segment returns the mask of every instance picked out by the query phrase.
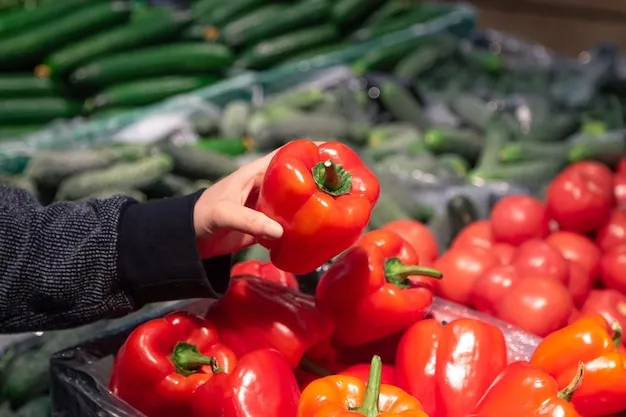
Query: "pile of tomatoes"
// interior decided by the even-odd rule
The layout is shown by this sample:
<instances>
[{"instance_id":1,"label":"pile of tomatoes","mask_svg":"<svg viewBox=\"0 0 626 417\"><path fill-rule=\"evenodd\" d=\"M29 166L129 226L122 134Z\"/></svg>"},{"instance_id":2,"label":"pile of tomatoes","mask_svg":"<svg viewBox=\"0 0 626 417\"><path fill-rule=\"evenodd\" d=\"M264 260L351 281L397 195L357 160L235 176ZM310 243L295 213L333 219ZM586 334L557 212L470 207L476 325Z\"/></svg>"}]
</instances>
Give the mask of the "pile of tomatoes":
<instances>
[{"instance_id":1,"label":"pile of tomatoes","mask_svg":"<svg viewBox=\"0 0 626 417\"><path fill-rule=\"evenodd\" d=\"M575 320L581 313L600 312L608 321L618 321L626 329L626 161L613 172L603 164L592 162L583 162L571 165L563 171L548 185L545 202L526 195L507 196L496 203L488 220L475 221L458 234L448 250L440 256L433 255L434 239L422 225L414 225L411 229L404 224L399 232L421 249L421 260L429 261L444 274L444 279L436 283L436 291L439 296L474 308L516 325L526 331L543 337Z\"/></svg>"}]
</instances>

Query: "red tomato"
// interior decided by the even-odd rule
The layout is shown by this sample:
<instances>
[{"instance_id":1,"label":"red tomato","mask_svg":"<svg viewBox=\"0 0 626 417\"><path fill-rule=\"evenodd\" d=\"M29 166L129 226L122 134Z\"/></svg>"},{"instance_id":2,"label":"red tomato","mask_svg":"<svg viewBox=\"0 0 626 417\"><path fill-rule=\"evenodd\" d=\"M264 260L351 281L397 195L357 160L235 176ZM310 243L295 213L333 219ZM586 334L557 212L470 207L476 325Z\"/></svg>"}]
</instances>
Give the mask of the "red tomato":
<instances>
[{"instance_id":1,"label":"red tomato","mask_svg":"<svg viewBox=\"0 0 626 417\"><path fill-rule=\"evenodd\" d=\"M606 252L616 247L626 244L626 209L616 210L615 209L606 222L598 232L596 239L597 243L602 250Z\"/></svg>"},{"instance_id":2,"label":"red tomato","mask_svg":"<svg viewBox=\"0 0 626 417\"><path fill-rule=\"evenodd\" d=\"M504 295L497 306L497 317L513 324L528 332L543 337L560 328L566 324L573 308L572 298L567 289L563 284L557 281L540 277L526 277L516 282Z\"/></svg>"},{"instance_id":3,"label":"red tomato","mask_svg":"<svg viewBox=\"0 0 626 417\"><path fill-rule=\"evenodd\" d=\"M585 176L592 179L605 190L612 190L613 186L613 173L607 166L601 163L593 161L582 161L569 165L565 171L579 172Z\"/></svg>"},{"instance_id":4,"label":"red tomato","mask_svg":"<svg viewBox=\"0 0 626 417\"><path fill-rule=\"evenodd\" d=\"M557 231L548 236L545 241L554 248L567 260L576 263L588 271L592 280L595 280L599 272L599 265L601 256L601 252L597 245L589 238L580 234L566 231Z\"/></svg>"},{"instance_id":5,"label":"red tomato","mask_svg":"<svg viewBox=\"0 0 626 417\"><path fill-rule=\"evenodd\" d=\"M511 262L515 252L516 248L512 245L504 243L496 243L492 246L492 250L502 265L509 265Z\"/></svg>"},{"instance_id":6,"label":"red tomato","mask_svg":"<svg viewBox=\"0 0 626 417\"><path fill-rule=\"evenodd\" d=\"M604 290L593 290L590 294L580 312L584 314L596 313L601 314L608 322L618 322L626 330L626 295L612 289L608 289ZM626 338L622 338L622 344L626 347Z\"/></svg>"},{"instance_id":7,"label":"red tomato","mask_svg":"<svg viewBox=\"0 0 626 417\"><path fill-rule=\"evenodd\" d=\"M438 245L434 236L427 226L418 221L410 220L397 220L386 224L382 229L392 230L411 244L419 256L420 264L427 265L432 265L438 256Z\"/></svg>"},{"instance_id":8,"label":"red tomato","mask_svg":"<svg viewBox=\"0 0 626 417\"><path fill-rule=\"evenodd\" d=\"M437 293L446 299L467 305L471 302L472 291L476 280L487 271L493 267L499 264L497 257L490 251L481 247L475 246L460 246L453 248L441 256L435 264L435 268L439 270L443 274L444 278L436 283Z\"/></svg>"},{"instance_id":9,"label":"red tomato","mask_svg":"<svg viewBox=\"0 0 626 417\"><path fill-rule=\"evenodd\" d=\"M473 306L478 310L492 315L496 315L496 306L498 302L514 283L519 279L519 275L515 267L511 265L499 265L490 269L479 277L476 281L472 293Z\"/></svg>"},{"instance_id":10,"label":"red tomato","mask_svg":"<svg viewBox=\"0 0 626 417\"><path fill-rule=\"evenodd\" d=\"M513 257L512 264L518 271L521 277L531 276L535 276L554 279L564 284L567 284L569 273L569 267L567 262L559 252L543 240L535 239L527 241L518 247Z\"/></svg>"},{"instance_id":11,"label":"red tomato","mask_svg":"<svg viewBox=\"0 0 626 417\"><path fill-rule=\"evenodd\" d=\"M465 246L477 246L485 248L491 248L493 241L492 227L489 221L485 220L481 220L472 223L463 229L455 238L450 247Z\"/></svg>"},{"instance_id":12,"label":"red tomato","mask_svg":"<svg viewBox=\"0 0 626 417\"><path fill-rule=\"evenodd\" d=\"M588 271L578 264L570 261L569 264L569 272L568 289L572 297L575 307L581 308L592 289L592 279L590 276Z\"/></svg>"},{"instance_id":13,"label":"red tomato","mask_svg":"<svg viewBox=\"0 0 626 417\"><path fill-rule=\"evenodd\" d=\"M616 174L613 179L614 183L613 187L615 200L617 207L626 207L626 173L622 173L620 174Z\"/></svg>"},{"instance_id":14,"label":"red tomato","mask_svg":"<svg viewBox=\"0 0 626 417\"><path fill-rule=\"evenodd\" d=\"M532 238L544 238L549 233L549 218L543 204L539 201L529 196L521 195L512 195L504 198L497 202L492 211L490 219L492 224L493 236L495 242L507 243L516 246Z\"/></svg>"},{"instance_id":15,"label":"red tomato","mask_svg":"<svg viewBox=\"0 0 626 417\"><path fill-rule=\"evenodd\" d=\"M603 255L600 265L600 274L602 282L605 287L619 291L624 294L626 294L626 245L617 247L606 253Z\"/></svg>"},{"instance_id":16,"label":"red tomato","mask_svg":"<svg viewBox=\"0 0 626 417\"><path fill-rule=\"evenodd\" d=\"M601 227L610 213L614 201L613 190L607 190L599 180L594 176L587 175L583 170L567 169L555 177L548 187L546 198L546 205L549 216L557 222L562 230L568 230L581 233L592 232Z\"/></svg>"}]
</instances>

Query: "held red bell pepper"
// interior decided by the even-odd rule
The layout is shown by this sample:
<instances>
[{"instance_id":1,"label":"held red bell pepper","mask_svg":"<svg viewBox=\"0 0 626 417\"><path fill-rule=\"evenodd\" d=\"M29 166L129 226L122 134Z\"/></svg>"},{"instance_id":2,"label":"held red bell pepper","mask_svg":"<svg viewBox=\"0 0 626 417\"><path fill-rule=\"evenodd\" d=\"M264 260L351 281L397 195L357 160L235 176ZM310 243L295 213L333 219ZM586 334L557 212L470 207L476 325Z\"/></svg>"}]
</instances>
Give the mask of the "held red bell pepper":
<instances>
[{"instance_id":1,"label":"held red bell pepper","mask_svg":"<svg viewBox=\"0 0 626 417\"><path fill-rule=\"evenodd\" d=\"M262 279L244 277L232 281L224 296L212 305L207 312L207 317L217 328L221 338L235 353L239 357L254 350L272 348L282 353L293 368L297 367L304 354L308 349L324 340L328 340L333 330L332 321L316 307L313 297L304 294Z\"/></svg>"},{"instance_id":2,"label":"held red bell pepper","mask_svg":"<svg viewBox=\"0 0 626 417\"><path fill-rule=\"evenodd\" d=\"M419 260L415 251L411 245L394 232L386 230L376 230L365 234L336 261L332 264L320 280L316 293L316 300L319 306L333 318L336 328L333 339L336 344L342 346L361 345L400 332L426 315L433 301L433 291L430 279L417 276L420 275L441 278L440 272L428 267L418 266Z\"/></svg>"},{"instance_id":3,"label":"held red bell pepper","mask_svg":"<svg viewBox=\"0 0 626 417\"><path fill-rule=\"evenodd\" d=\"M240 358L238 364L230 374L218 374L196 390L192 403L193 417L216 417L220 416L239 417L283 417L296 415L300 393L296 379L291 368L282 355L274 349L252 351Z\"/></svg>"},{"instance_id":4,"label":"held red bell pepper","mask_svg":"<svg viewBox=\"0 0 626 417\"><path fill-rule=\"evenodd\" d=\"M435 370L439 341L443 333L444 326L438 321L434 319L425 319L414 324L406 330L399 344L396 356L396 380L398 386L417 398L421 403L424 409L430 416L434 416L436 411L435 388Z\"/></svg>"},{"instance_id":5,"label":"held red bell pepper","mask_svg":"<svg viewBox=\"0 0 626 417\"><path fill-rule=\"evenodd\" d=\"M215 375L232 371L237 361L233 352L221 342L216 328L209 322L199 317L184 312L180 312L146 322L134 330L118 352L110 382L110 388L113 393L149 417L191 417L191 400L196 389Z\"/></svg>"},{"instance_id":6,"label":"held red bell pepper","mask_svg":"<svg viewBox=\"0 0 626 417\"><path fill-rule=\"evenodd\" d=\"M298 282L294 274L277 269L271 262L263 262L256 260L249 260L237 263L231 268L231 277L242 276L253 276L265 279L293 289L298 290L299 288Z\"/></svg>"},{"instance_id":7,"label":"held red bell pepper","mask_svg":"<svg viewBox=\"0 0 626 417\"><path fill-rule=\"evenodd\" d=\"M576 373L578 363L582 361L585 366L585 376L580 386L573 395L572 402L578 411L586 417L602 416L626 410L626 357L621 348L622 328L616 321L611 326L599 313L584 316L573 323L547 336L538 346L531 359L532 364L547 372L556 379L560 387L566 386Z\"/></svg>"},{"instance_id":8,"label":"held red bell pepper","mask_svg":"<svg viewBox=\"0 0 626 417\"><path fill-rule=\"evenodd\" d=\"M268 166L258 199L257 209L281 224L285 233L279 241L261 241L262 246L269 248L272 262L279 269L297 274L309 273L346 249L355 242L368 223L372 209L379 196L379 185L376 176L365 166L356 153L345 145L337 142L329 142L319 145L307 140L297 140L287 144L278 151Z\"/></svg>"},{"instance_id":9,"label":"held red bell pepper","mask_svg":"<svg viewBox=\"0 0 626 417\"><path fill-rule=\"evenodd\" d=\"M367 385L359 378L346 375L334 375L316 380L309 384L302 393L298 409L297 417L334 417L363 415L367 417L387 416L418 417L429 417L423 410L419 401L401 389L392 385L381 384L381 375L382 363L379 356L374 356L368 378Z\"/></svg>"},{"instance_id":10,"label":"held red bell pepper","mask_svg":"<svg viewBox=\"0 0 626 417\"><path fill-rule=\"evenodd\" d=\"M498 327L478 320L461 318L452 321L444 326L438 344L435 368L435 388L436 410L437 415L449 417L466 417L474 408L489 386L507 363L507 350L504 336Z\"/></svg>"},{"instance_id":11,"label":"held red bell pepper","mask_svg":"<svg viewBox=\"0 0 626 417\"><path fill-rule=\"evenodd\" d=\"M556 381L548 374L527 362L516 362L506 367L489 388L477 405L472 416L481 417L580 417L580 415L569 401L572 395L577 388L583 375L583 368L581 363L575 379L564 389L559 391Z\"/></svg>"}]
</instances>

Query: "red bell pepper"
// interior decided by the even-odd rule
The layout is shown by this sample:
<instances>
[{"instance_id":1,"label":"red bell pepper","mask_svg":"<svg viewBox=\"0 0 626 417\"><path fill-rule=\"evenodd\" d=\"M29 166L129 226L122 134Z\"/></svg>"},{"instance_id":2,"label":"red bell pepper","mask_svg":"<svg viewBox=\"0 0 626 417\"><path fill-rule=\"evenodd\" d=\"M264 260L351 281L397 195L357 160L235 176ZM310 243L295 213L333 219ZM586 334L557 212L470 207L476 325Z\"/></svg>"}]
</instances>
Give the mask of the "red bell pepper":
<instances>
[{"instance_id":1,"label":"red bell pepper","mask_svg":"<svg viewBox=\"0 0 626 417\"><path fill-rule=\"evenodd\" d=\"M230 374L218 374L196 390L192 403L193 417L284 417L296 415L300 393L296 379L290 366L282 355L274 349L252 351L240 358L238 364Z\"/></svg>"},{"instance_id":2,"label":"red bell pepper","mask_svg":"<svg viewBox=\"0 0 626 417\"><path fill-rule=\"evenodd\" d=\"M557 383L550 375L527 362L516 362L506 367L489 388L477 405L472 416L481 417L580 417L580 415L569 401L580 383L583 373L582 363L574 380L564 389L559 391Z\"/></svg>"},{"instance_id":3,"label":"red bell pepper","mask_svg":"<svg viewBox=\"0 0 626 417\"><path fill-rule=\"evenodd\" d=\"M430 416L434 416L436 411L435 386L435 368L439 343L445 327L438 321L434 319L425 319L414 324L406 330L399 344L396 357L396 381L398 386L417 398L421 403L424 409Z\"/></svg>"},{"instance_id":4,"label":"red bell pepper","mask_svg":"<svg viewBox=\"0 0 626 417\"><path fill-rule=\"evenodd\" d=\"M443 331L439 339L435 367L435 387L436 409L437 415L449 417L466 417L474 408L489 386L507 363L507 351L505 339L500 329L493 325L477 320L461 318L454 320L443 327Z\"/></svg>"},{"instance_id":5,"label":"red bell pepper","mask_svg":"<svg viewBox=\"0 0 626 417\"><path fill-rule=\"evenodd\" d=\"M353 365L341 371L336 375L346 375L356 377L360 379L365 383L367 383L370 372L371 365L367 364L356 364L358 365ZM392 385L396 385L395 367L391 365L382 364L381 371L381 384Z\"/></svg>"},{"instance_id":6,"label":"red bell pepper","mask_svg":"<svg viewBox=\"0 0 626 417\"><path fill-rule=\"evenodd\" d=\"M616 321L611 326L600 314L592 314L583 317L571 324L547 336L538 346L530 360L533 365L547 372L556 379L560 387L566 386L576 373L578 363L583 362L585 366L585 376L580 386L573 395L572 402L578 411L586 417L607 415L626 410L626 356L621 350L622 328Z\"/></svg>"},{"instance_id":7,"label":"red bell pepper","mask_svg":"<svg viewBox=\"0 0 626 417\"><path fill-rule=\"evenodd\" d=\"M333 325L329 318L316 307L313 297L258 278L240 278L232 281L224 296L210 306L207 316L217 328L221 338L235 353L239 357L254 350L272 348L282 353L294 369L308 349L324 340L328 340L333 330Z\"/></svg>"},{"instance_id":8,"label":"red bell pepper","mask_svg":"<svg viewBox=\"0 0 626 417\"><path fill-rule=\"evenodd\" d=\"M335 343L342 346L361 345L400 332L426 315L433 301L433 291L430 279L416 276L421 275L440 278L442 274L431 268L420 266L418 257L411 245L394 232L386 230L376 230L365 234L336 261L332 264L320 280L316 293L317 304L334 319L336 330L333 337Z\"/></svg>"},{"instance_id":9,"label":"red bell pepper","mask_svg":"<svg viewBox=\"0 0 626 417\"><path fill-rule=\"evenodd\" d=\"M299 288L298 282L294 274L277 269L271 262L263 262L256 260L247 261L236 263L231 269L231 277L242 276L253 276L265 279L293 289L298 290Z\"/></svg>"},{"instance_id":10,"label":"red bell pepper","mask_svg":"<svg viewBox=\"0 0 626 417\"><path fill-rule=\"evenodd\" d=\"M345 145L337 142L329 142L319 145L307 140L296 140L280 148L268 166L258 199L257 209L281 224L284 231L282 238L276 241L261 241L262 245L269 249L272 262L280 269L297 274L309 273L346 249L355 242L368 223L371 211L379 196L379 186L376 176L365 166L356 153Z\"/></svg>"},{"instance_id":11,"label":"red bell pepper","mask_svg":"<svg viewBox=\"0 0 626 417\"><path fill-rule=\"evenodd\" d=\"M146 322L134 330L118 352L110 382L110 388L113 393L149 417L191 417L191 399L196 389L217 374L230 372L236 364L236 358L233 352L221 342L216 328L209 322L199 317L184 312L180 312Z\"/></svg>"},{"instance_id":12,"label":"red bell pepper","mask_svg":"<svg viewBox=\"0 0 626 417\"><path fill-rule=\"evenodd\" d=\"M360 378L347 375L334 375L316 380L309 384L302 393L298 410L297 417L333 417L363 415L367 417L387 416L410 417L429 417L423 410L419 401L401 389L392 385L381 384L381 374L382 364L380 357L374 356L366 385Z\"/></svg>"}]
</instances>

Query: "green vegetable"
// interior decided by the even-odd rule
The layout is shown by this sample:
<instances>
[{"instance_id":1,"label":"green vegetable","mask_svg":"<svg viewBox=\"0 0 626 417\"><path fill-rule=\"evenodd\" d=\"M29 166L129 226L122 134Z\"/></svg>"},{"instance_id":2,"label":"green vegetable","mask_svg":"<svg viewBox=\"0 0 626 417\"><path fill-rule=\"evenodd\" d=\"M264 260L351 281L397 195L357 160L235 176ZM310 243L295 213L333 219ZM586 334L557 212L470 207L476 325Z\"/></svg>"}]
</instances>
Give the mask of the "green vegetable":
<instances>
[{"instance_id":1,"label":"green vegetable","mask_svg":"<svg viewBox=\"0 0 626 417\"><path fill-rule=\"evenodd\" d=\"M197 144L197 146L205 150L216 152L228 156L238 156L250 151L253 149L253 142L249 139L225 138L210 138L201 140Z\"/></svg>"},{"instance_id":2,"label":"green vegetable","mask_svg":"<svg viewBox=\"0 0 626 417\"><path fill-rule=\"evenodd\" d=\"M14 417L51 417L51 401L49 395L44 395L40 397L32 400L27 403L15 412ZM3 414L2 417L6 417Z\"/></svg>"},{"instance_id":3,"label":"green vegetable","mask_svg":"<svg viewBox=\"0 0 626 417\"><path fill-rule=\"evenodd\" d=\"M435 10L418 7L417 9L407 12L400 16L375 24L363 28L355 32L350 38L361 42L362 41L371 40L384 35L405 29L417 24L431 20L439 15L441 13Z\"/></svg>"},{"instance_id":4,"label":"green vegetable","mask_svg":"<svg viewBox=\"0 0 626 417\"><path fill-rule=\"evenodd\" d=\"M449 153L454 152L461 155L467 160L473 162L477 160L481 153L483 146L483 142L480 136L473 131L465 129L441 128L434 128L429 130L425 133L424 140L427 149L436 154Z\"/></svg>"},{"instance_id":5,"label":"green vegetable","mask_svg":"<svg viewBox=\"0 0 626 417\"><path fill-rule=\"evenodd\" d=\"M176 74L180 75L194 73L204 75L222 71L229 67L233 60L233 53L225 46L220 44L198 43L177 43L149 47L132 51L119 53L100 59L77 69L70 77L71 82L79 84L92 84L101 85L148 77L156 77Z\"/></svg>"},{"instance_id":6,"label":"green vegetable","mask_svg":"<svg viewBox=\"0 0 626 417\"><path fill-rule=\"evenodd\" d=\"M528 184L533 185L546 183L556 176L563 167L565 165L560 161L536 160L538 161L525 161L503 165L490 166L479 170L474 170L470 175L470 180L482 182L487 180L498 180L511 182L521 184Z\"/></svg>"},{"instance_id":7,"label":"green vegetable","mask_svg":"<svg viewBox=\"0 0 626 417\"><path fill-rule=\"evenodd\" d=\"M210 12L199 19L202 23L206 23L214 26L218 28L222 28L236 19L261 7L266 3L262 0L231 0L215 6Z\"/></svg>"},{"instance_id":8,"label":"green vegetable","mask_svg":"<svg viewBox=\"0 0 626 417\"><path fill-rule=\"evenodd\" d=\"M52 77L65 74L90 60L122 51L153 44L165 42L174 38L189 21L189 15L171 12L167 9L156 9L150 12L150 18L142 19L92 36L71 44L49 56L42 65L36 68L35 73L41 77Z\"/></svg>"},{"instance_id":9,"label":"green vegetable","mask_svg":"<svg viewBox=\"0 0 626 417\"><path fill-rule=\"evenodd\" d=\"M71 12L78 8L83 7L95 1L93 0L67 0L63 1L49 1L33 9L23 9L4 13L0 18L0 38L4 38L16 32L26 32L38 28L41 24L46 24Z\"/></svg>"},{"instance_id":10,"label":"green vegetable","mask_svg":"<svg viewBox=\"0 0 626 417\"><path fill-rule=\"evenodd\" d=\"M85 104L86 109L90 110L103 107L114 106L139 106L153 103L167 98L176 95L189 92L214 83L217 79L216 77L204 76L168 76L121 83L110 86L102 91L92 99L88 100Z\"/></svg>"},{"instance_id":11,"label":"green vegetable","mask_svg":"<svg viewBox=\"0 0 626 417\"><path fill-rule=\"evenodd\" d=\"M386 82L380 86L380 99L385 107L397 120L413 124L418 130L423 131L429 128L431 123L426 116L420 103L407 91L399 85L393 82Z\"/></svg>"},{"instance_id":12,"label":"green vegetable","mask_svg":"<svg viewBox=\"0 0 626 417\"><path fill-rule=\"evenodd\" d=\"M217 152L200 149L194 146L177 146L170 144L166 144L162 146L163 151L168 154L172 158L174 166L174 173L190 179L217 181L235 171L238 167L237 163L232 159Z\"/></svg>"},{"instance_id":13,"label":"green vegetable","mask_svg":"<svg viewBox=\"0 0 626 417\"><path fill-rule=\"evenodd\" d=\"M385 0L336 0L333 2L332 15L332 21L337 25L345 30L349 30L362 24L370 15L381 7L385 2Z\"/></svg>"},{"instance_id":14,"label":"green vegetable","mask_svg":"<svg viewBox=\"0 0 626 417\"><path fill-rule=\"evenodd\" d=\"M573 140L573 144L568 153L568 161L575 162L585 160L593 160L605 163L610 166L614 166L626 153L626 134L624 130L616 130L618 131L609 132L603 135L595 136L584 135Z\"/></svg>"},{"instance_id":15,"label":"green vegetable","mask_svg":"<svg viewBox=\"0 0 626 417\"><path fill-rule=\"evenodd\" d=\"M30 74L0 74L0 99L15 98L40 97L57 96L59 92L57 85L49 80L43 80L33 76Z\"/></svg>"},{"instance_id":16,"label":"green vegetable","mask_svg":"<svg viewBox=\"0 0 626 417\"><path fill-rule=\"evenodd\" d=\"M220 132L223 137L243 137L246 132L247 124L251 114L251 107L246 101L230 101L224 109L220 125Z\"/></svg>"},{"instance_id":17,"label":"green vegetable","mask_svg":"<svg viewBox=\"0 0 626 417\"><path fill-rule=\"evenodd\" d=\"M60 118L70 118L80 114L80 105L79 103L61 98L30 98L18 99L12 99L0 100L0 125L15 124L42 123L51 121Z\"/></svg>"},{"instance_id":18,"label":"green vegetable","mask_svg":"<svg viewBox=\"0 0 626 417\"><path fill-rule=\"evenodd\" d=\"M564 161L567 157L569 149L571 146L569 142L544 143L540 142L518 141L504 145L500 152L500 161L506 163L525 161L530 161L538 159L560 159Z\"/></svg>"}]
</instances>

